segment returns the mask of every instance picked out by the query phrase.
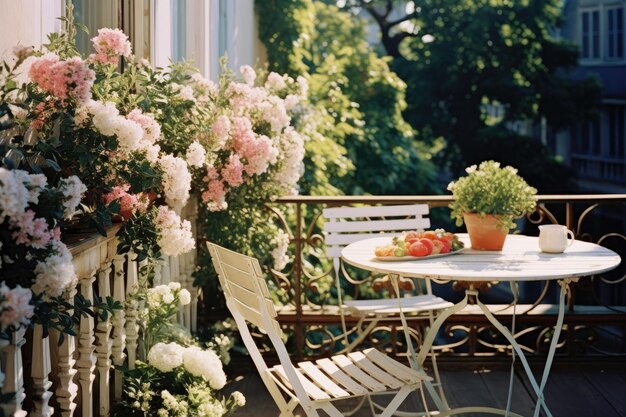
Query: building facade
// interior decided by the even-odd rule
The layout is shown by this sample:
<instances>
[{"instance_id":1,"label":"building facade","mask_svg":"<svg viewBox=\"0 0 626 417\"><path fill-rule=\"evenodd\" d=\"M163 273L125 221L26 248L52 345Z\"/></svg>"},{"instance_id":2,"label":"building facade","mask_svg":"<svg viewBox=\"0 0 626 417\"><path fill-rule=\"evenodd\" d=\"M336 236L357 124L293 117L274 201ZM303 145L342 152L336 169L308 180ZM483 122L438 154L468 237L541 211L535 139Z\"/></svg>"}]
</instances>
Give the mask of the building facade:
<instances>
[{"instance_id":1,"label":"building facade","mask_svg":"<svg viewBox=\"0 0 626 417\"><path fill-rule=\"evenodd\" d=\"M624 29L626 0L570 0L565 5L565 25L562 33L563 37L577 43L580 48L579 66L573 76L577 78L585 78L593 74L599 78L602 83L602 99L598 117L594 120L581 123L570 131L566 140L557 141L557 153L562 154L578 175L580 188L584 191L597 192L626 192L626 34Z\"/></svg>"}]
</instances>

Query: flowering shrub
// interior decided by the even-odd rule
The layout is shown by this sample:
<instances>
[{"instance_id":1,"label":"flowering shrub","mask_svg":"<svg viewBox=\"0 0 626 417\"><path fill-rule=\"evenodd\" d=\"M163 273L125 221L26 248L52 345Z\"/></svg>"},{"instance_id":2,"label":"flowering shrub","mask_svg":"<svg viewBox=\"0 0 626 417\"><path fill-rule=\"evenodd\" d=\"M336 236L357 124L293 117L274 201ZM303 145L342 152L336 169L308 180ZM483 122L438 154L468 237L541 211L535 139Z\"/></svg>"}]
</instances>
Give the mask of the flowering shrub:
<instances>
[{"instance_id":1,"label":"flowering shrub","mask_svg":"<svg viewBox=\"0 0 626 417\"><path fill-rule=\"evenodd\" d=\"M172 320L180 308L190 302L190 294L177 283L172 282L166 285L161 285L145 290L138 295L145 303L146 307L141 316L142 332L145 347L148 352L146 363L137 361L133 370L124 369L124 391L121 403L114 412L113 416L200 416L215 417L226 416L236 408L245 405L245 399L241 393L236 392L226 399L218 397L217 391L223 388L226 383L226 378L219 355L211 349L204 349L193 345L193 340L176 332L177 329Z\"/></svg>"}]
</instances>

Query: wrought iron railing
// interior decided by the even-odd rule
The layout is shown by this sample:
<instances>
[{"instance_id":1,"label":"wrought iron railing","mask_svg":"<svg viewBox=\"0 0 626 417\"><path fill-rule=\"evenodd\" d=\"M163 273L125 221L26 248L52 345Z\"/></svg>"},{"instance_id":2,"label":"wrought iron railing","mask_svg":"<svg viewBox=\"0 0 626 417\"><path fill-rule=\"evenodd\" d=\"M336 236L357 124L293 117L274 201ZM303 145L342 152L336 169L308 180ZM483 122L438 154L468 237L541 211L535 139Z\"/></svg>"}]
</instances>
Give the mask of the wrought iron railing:
<instances>
[{"instance_id":1,"label":"wrought iron railing","mask_svg":"<svg viewBox=\"0 0 626 417\"><path fill-rule=\"evenodd\" d=\"M448 205L452 196L349 196L331 197L295 196L280 199L270 205L269 209L290 235L293 261L284 271L272 271L273 278L284 297L279 320L292 330L293 352L300 357L324 355L337 348L340 317L337 310L333 267L325 256L324 239L321 233L322 211L325 207L351 205L429 204L433 226L456 230L450 221ZM557 353L560 358L574 358L583 355L587 358L626 358L626 268L622 265L616 270L600 276L587 277L572 285L564 327ZM567 225L579 239L595 242L613 249L622 256L626 255L626 195L540 195L536 212L519 221L518 233L536 235L538 224L555 223ZM548 282L532 282L520 287L520 303L516 307L516 339L531 356L540 356L547 348L555 321L556 285ZM504 358L510 350L506 341L498 336L482 315L475 314L471 308L452 317L437 339L437 349L445 359L469 356L489 356L495 359ZM507 284L494 284L481 290L481 299L488 302L501 321L508 324L512 317L512 296ZM396 321L388 321L377 327L367 340L396 354L402 354L406 347ZM346 291L361 296L376 296L369 291L376 277L362 276L358 274L348 282ZM435 285L434 292L452 301L463 295L455 290L459 283ZM421 338L421 326L417 323L412 330L418 344Z\"/></svg>"}]
</instances>

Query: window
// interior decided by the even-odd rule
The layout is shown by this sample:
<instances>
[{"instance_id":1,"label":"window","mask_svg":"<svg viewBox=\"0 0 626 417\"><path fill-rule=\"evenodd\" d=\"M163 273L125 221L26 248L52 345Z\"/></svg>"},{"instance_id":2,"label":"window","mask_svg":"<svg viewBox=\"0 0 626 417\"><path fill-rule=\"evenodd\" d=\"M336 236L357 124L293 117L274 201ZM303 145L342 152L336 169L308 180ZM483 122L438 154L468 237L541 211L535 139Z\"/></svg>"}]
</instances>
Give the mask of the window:
<instances>
[{"instance_id":1,"label":"window","mask_svg":"<svg viewBox=\"0 0 626 417\"><path fill-rule=\"evenodd\" d=\"M587 155L600 155L600 124L598 120L593 120L584 122L581 124L576 136L574 151L576 153Z\"/></svg>"},{"instance_id":2,"label":"window","mask_svg":"<svg viewBox=\"0 0 626 417\"><path fill-rule=\"evenodd\" d=\"M607 19L606 23L607 27L607 59L622 59L624 56L624 40L623 19L624 11L623 7L615 7L607 10Z\"/></svg>"},{"instance_id":3,"label":"window","mask_svg":"<svg viewBox=\"0 0 626 417\"><path fill-rule=\"evenodd\" d=\"M600 58L600 14L599 10L592 10L590 11L585 11L581 13L581 57L585 59L596 59Z\"/></svg>"}]
</instances>

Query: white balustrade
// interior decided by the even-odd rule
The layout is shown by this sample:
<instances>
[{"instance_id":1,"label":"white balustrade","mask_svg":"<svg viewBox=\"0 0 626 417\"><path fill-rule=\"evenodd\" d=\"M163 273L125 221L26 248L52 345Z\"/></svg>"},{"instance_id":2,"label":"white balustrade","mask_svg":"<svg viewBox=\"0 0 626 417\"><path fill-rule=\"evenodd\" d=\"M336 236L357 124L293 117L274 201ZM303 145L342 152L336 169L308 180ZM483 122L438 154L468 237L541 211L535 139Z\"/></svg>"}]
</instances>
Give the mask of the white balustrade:
<instances>
[{"instance_id":1,"label":"white balustrade","mask_svg":"<svg viewBox=\"0 0 626 417\"><path fill-rule=\"evenodd\" d=\"M80 318L76 336L61 333L51 328L47 337L42 326L36 325L31 333L22 328L13 333L10 341L0 341L0 351L5 379L3 392L16 392L12 402L0 405L0 414L17 417L84 416L109 416L111 412L110 398L112 390L114 402L121 399L123 390L121 373L112 367L126 366L133 370L136 359L146 358L140 342L139 309L144 307L134 298L140 283L146 283L149 261L136 262L136 255L132 252L125 255L116 253L118 241L115 236L118 228L114 227L105 238L97 235L74 244L68 241L78 279L78 285L67 294L69 303L73 302L75 294L79 293L88 301L104 300L111 296L125 307L117 310L105 320L87 315ZM195 330L197 317L196 311L198 290L192 287L192 278L196 257L194 252L176 257L169 257L151 262L153 269L153 285L167 284L171 282L178 282L192 293L192 304L186 307L179 317L179 323ZM26 342L25 335L28 335L32 347L29 373L25 374L22 360L23 348ZM182 215L191 221L195 236L195 205L182 211ZM29 387L28 395L33 397L26 401L25 385ZM28 404L29 411L23 409L23 404Z\"/></svg>"}]
</instances>

